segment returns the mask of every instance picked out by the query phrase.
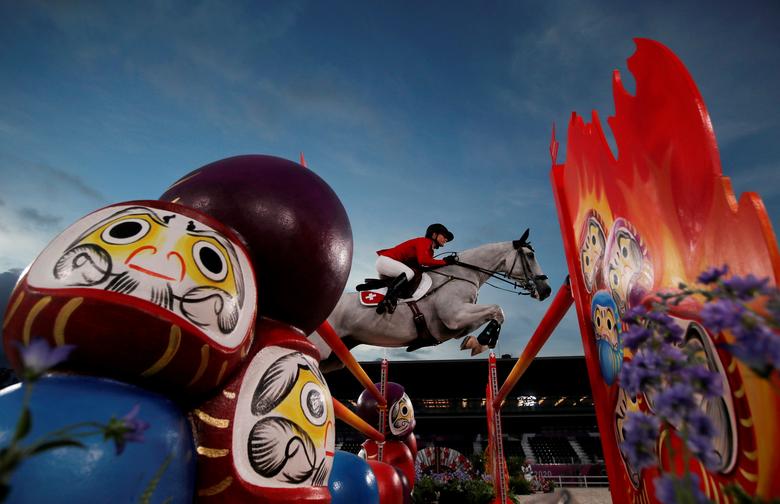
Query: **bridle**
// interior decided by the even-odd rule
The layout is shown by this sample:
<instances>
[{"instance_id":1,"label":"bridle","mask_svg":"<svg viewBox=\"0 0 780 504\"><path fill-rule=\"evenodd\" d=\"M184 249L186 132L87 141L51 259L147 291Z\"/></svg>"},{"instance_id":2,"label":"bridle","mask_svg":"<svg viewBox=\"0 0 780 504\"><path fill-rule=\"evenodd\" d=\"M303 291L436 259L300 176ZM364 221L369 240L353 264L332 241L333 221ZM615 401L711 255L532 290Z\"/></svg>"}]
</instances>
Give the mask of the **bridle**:
<instances>
[{"instance_id":1,"label":"bridle","mask_svg":"<svg viewBox=\"0 0 780 504\"><path fill-rule=\"evenodd\" d=\"M530 243L524 240L515 240L513 243L516 253L511 266L506 272L484 268L474 265L457 261L453 264L460 266L488 275L488 278L492 278L512 286L512 290L486 282L484 282L488 285L495 288L520 295L529 295L533 297L538 297L538 292L535 281L548 280L547 275L534 275L528 258L522 249L526 248L533 252L535 252ZM512 273L519 260L522 276L513 276ZM434 269L428 272L436 272Z\"/></svg>"}]
</instances>

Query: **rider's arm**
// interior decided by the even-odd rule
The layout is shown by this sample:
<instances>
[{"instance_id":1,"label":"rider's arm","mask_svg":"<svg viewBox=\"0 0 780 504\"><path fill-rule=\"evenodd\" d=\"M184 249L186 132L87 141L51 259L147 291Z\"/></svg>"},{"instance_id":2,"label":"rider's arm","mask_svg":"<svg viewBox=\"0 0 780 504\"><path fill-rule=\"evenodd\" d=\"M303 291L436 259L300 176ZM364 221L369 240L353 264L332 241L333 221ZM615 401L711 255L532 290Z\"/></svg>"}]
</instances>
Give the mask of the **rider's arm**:
<instances>
[{"instance_id":1,"label":"rider's arm","mask_svg":"<svg viewBox=\"0 0 780 504\"><path fill-rule=\"evenodd\" d=\"M426 238L420 238L415 243L417 259L418 263L422 266L439 266L446 265L446 261L433 258L433 254L430 239Z\"/></svg>"}]
</instances>

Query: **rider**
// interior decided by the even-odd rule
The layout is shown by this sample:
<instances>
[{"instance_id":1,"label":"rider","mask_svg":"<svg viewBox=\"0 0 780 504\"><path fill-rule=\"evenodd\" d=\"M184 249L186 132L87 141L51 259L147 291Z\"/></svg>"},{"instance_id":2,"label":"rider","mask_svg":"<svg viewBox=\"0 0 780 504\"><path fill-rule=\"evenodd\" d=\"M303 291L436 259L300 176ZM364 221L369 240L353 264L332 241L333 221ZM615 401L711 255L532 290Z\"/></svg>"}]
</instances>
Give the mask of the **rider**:
<instances>
[{"instance_id":1,"label":"rider","mask_svg":"<svg viewBox=\"0 0 780 504\"><path fill-rule=\"evenodd\" d=\"M413 279L415 275L414 268L449 265L456 262L456 256L447 256L442 260L433 258L433 250L441 247L454 239L454 235L443 225L438 223L428 226L424 237L413 238L391 248L377 251L378 257L376 264L376 268L379 274L392 278L385 297L378 305L376 311L381 314L388 310L391 314L394 310L400 293L405 285Z\"/></svg>"}]
</instances>

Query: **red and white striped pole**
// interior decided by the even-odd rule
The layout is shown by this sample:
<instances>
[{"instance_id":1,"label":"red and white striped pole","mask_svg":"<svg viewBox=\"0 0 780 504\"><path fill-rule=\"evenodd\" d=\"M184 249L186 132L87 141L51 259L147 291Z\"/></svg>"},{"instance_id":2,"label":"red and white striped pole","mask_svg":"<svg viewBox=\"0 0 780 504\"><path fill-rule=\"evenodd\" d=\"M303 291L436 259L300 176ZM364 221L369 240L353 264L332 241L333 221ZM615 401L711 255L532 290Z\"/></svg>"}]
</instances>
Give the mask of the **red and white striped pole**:
<instances>
[{"instance_id":1,"label":"red and white striped pole","mask_svg":"<svg viewBox=\"0 0 780 504\"><path fill-rule=\"evenodd\" d=\"M388 361L385 357L381 363L380 390L379 391L383 400L379 404L379 431L382 435L386 435L387 413L387 389L388 365ZM377 460L381 462L383 459L383 453L384 441L377 443Z\"/></svg>"}]
</instances>

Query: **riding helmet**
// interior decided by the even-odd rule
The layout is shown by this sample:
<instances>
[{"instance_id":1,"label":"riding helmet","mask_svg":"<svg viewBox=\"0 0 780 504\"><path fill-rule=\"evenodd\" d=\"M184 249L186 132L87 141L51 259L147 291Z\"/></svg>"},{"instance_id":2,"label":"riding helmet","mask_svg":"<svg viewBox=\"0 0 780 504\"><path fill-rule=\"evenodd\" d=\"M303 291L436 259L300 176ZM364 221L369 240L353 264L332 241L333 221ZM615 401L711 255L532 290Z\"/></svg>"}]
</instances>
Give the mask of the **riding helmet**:
<instances>
[{"instance_id":1,"label":"riding helmet","mask_svg":"<svg viewBox=\"0 0 780 504\"><path fill-rule=\"evenodd\" d=\"M443 224L439 223L429 225L426 231L425 237L432 238L432 235L435 233L441 234L445 236L449 242L453 241L454 237L453 233L450 232Z\"/></svg>"}]
</instances>

